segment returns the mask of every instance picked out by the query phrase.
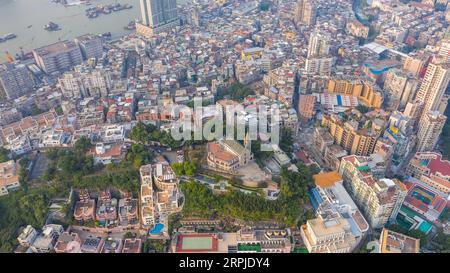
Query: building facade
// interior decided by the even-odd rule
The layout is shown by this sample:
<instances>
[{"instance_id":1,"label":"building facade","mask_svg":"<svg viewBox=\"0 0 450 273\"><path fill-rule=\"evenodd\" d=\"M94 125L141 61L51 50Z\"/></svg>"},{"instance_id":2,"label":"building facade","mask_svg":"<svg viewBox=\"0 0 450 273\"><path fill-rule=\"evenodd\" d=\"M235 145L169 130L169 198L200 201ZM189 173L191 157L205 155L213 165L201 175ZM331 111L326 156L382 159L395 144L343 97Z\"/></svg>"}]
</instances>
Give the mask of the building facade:
<instances>
[{"instance_id":1,"label":"building facade","mask_svg":"<svg viewBox=\"0 0 450 273\"><path fill-rule=\"evenodd\" d=\"M419 124L419 128L417 138L418 136L417 143L417 151L421 152L426 151L432 151L436 145L439 139L439 137L445 124L447 117L441 114L437 111L430 111L424 115Z\"/></svg>"},{"instance_id":2,"label":"building facade","mask_svg":"<svg viewBox=\"0 0 450 273\"><path fill-rule=\"evenodd\" d=\"M14 99L26 94L27 93L32 91L35 84L33 77L31 73L25 65L3 64L5 65L0 65L0 95L2 94L8 99Z\"/></svg>"},{"instance_id":3,"label":"building facade","mask_svg":"<svg viewBox=\"0 0 450 273\"><path fill-rule=\"evenodd\" d=\"M414 156L410 161L406 171L407 175L414 177L418 179L422 182L435 189L445 194L450 194L450 162L447 160L443 160L441 154L436 152L417 152Z\"/></svg>"},{"instance_id":4,"label":"building facade","mask_svg":"<svg viewBox=\"0 0 450 273\"><path fill-rule=\"evenodd\" d=\"M310 26L314 25L316 21L317 9L315 3L311 0L298 0L297 3L295 10L295 15L294 19L297 24L303 24L309 26Z\"/></svg>"},{"instance_id":5,"label":"building facade","mask_svg":"<svg viewBox=\"0 0 450 273\"><path fill-rule=\"evenodd\" d=\"M427 68L426 72L416 96L416 100L424 104L423 105L421 119L421 123L426 119L429 111L433 111L438 109L446 89L450 80L450 64L446 63L440 63L439 58L430 63Z\"/></svg>"},{"instance_id":6,"label":"building facade","mask_svg":"<svg viewBox=\"0 0 450 273\"><path fill-rule=\"evenodd\" d=\"M95 35L90 34L86 34L75 38L75 43L79 46L84 60L94 58L98 59L102 57L103 53L103 42L101 38Z\"/></svg>"},{"instance_id":7,"label":"building facade","mask_svg":"<svg viewBox=\"0 0 450 273\"><path fill-rule=\"evenodd\" d=\"M176 0L140 0L141 14L142 20L142 24L138 24L136 29L138 33L144 36L150 36L156 33L163 32L168 30L174 27L179 25L180 21L177 12L177 5Z\"/></svg>"},{"instance_id":8,"label":"building facade","mask_svg":"<svg viewBox=\"0 0 450 273\"><path fill-rule=\"evenodd\" d=\"M341 164L338 172L343 176L344 181L350 190L354 199L362 208L370 224L374 228L379 228L384 226L389 221L395 220L402 204L407 194L406 186L400 181L396 179L377 178L373 176L372 169L368 162L367 158L351 155L342 158Z\"/></svg>"},{"instance_id":9,"label":"building facade","mask_svg":"<svg viewBox=\"0 0 450 273\"><path fill-rule=\"evenodd\" d=\"M81 64L83 61L82 53L79 47L75 42L71 41L65 40L33 50L33 55L36 63L45 73L49 74L58 73L58 74L71 69L75 66Z\"/></svg>"}]
</instances>

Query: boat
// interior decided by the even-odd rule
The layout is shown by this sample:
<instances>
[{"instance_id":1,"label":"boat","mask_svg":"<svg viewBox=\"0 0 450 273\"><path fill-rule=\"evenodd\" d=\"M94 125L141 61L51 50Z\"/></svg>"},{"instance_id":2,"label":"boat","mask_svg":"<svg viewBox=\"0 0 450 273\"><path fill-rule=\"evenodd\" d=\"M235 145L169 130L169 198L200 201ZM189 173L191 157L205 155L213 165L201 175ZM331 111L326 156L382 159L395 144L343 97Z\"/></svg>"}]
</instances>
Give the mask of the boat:
<instances>
[{"instance_id":1,"label":"boat","mask_svg":"<svg viewBox=\"0 0 450 273\"><path fill-rule=\"evenodd\" d=\"M6 42L8 40L13 39L17 37L17 35L13 33L8 33L8 34L1 36L0 37L0 42Z\"/></svg>"},{"instance_id":2,"label":"boat","mask_svg":"<svg viewBox=\"0 0 450 273\"><path fill-rule=\"evenodd\" d=\"M99 35L100 37L105 39L106 40L110 40L112 36L113 35L109 32L107 32Z\"/></svg>"},{"instance_id":3,"label":"boat","mask_svg":"<svg viewBox=\"0 0 450 273\"><path fill-rule=\"evenodd\" d=\"M60 29L59 25L53 22L50 22L44 26L44 29L48 31L55 31L60 30Z\"/></svg>"},{"instance_id":4,"label":"boat","mask_svg":"<svg viewBox=\"0 0 450 273\"><path fill-rule=\"evenodd\" d=\"M112 10L116 12L117 11L119 11L123 9L121 5L122 4L117 4L112 6Z\"/></svg>"},{"instance_id":5,"label":"boat","mask_svg":"<svg viewBox=\"0 0 450 273\"><path fill-rule=\"evenodd\" d=\"M103 14L107 15L121 10L128 9L132 8L132 6L128 4L124 4L124 5L118 3L118 4L101 5L101 4L96 6L85 9L86 15L89 18L95 18L102 14Z\"/></svg>"},{"instance_id":6,"label":"boat","mask_svg":"<svg viewBox=\"0 0 450 273\"><path fill-rule=\"evenodd\" d=\"M28 28L28 29L32 27L32 25L30 25L26 27Z\"/></svg>"},{"instance_id":7,"label":"boat","mask_svg":"<svg viewBox=\"0 0 450 273\"><path fill-rule=\"evenodd\" d=\"M86 14L88 18L94 18L98 17L98 13L96 11L92 12L93 11L89 12Z\"/></svg>"},{"instance_id":8,"label":"boat","mask_svg":"<svg viewBox=\"0 0 450 273\"><path fill-rule=\"evenodd\" d=\"M17 37L17 35L12 33L10 33L5 35L4 34L3 39L8 40L13 39Z\"/></svg>"},{"instance_id":9,"label":"boat","mask_svg":"<svg viewBox=\"0 0 450 273\"><path fill-rule=\"evenodd\" d=\"M125 26L124 27L125 30L132 30L136 29L136 23L133 21L130 22L130 23Z\"/></svg>"}]
</instances>

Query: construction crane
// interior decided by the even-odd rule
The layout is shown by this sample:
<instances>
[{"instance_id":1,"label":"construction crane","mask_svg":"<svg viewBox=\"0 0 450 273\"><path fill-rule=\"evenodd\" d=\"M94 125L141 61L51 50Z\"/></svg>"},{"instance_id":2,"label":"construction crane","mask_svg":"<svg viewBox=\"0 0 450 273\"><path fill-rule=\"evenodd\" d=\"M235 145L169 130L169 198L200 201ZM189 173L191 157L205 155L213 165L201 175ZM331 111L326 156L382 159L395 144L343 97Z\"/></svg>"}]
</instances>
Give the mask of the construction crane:
<instances>
[{"instance_id":1,"label":"construction crane","mask_svg":"<svg viewBox=\"0 0 450 273\"><path fill-rule=\"evenodd\" d=\"M8 63L13 63L14 62L14 58L7 50L6 52L6 56Z\"/></svg>"}]
</instances>

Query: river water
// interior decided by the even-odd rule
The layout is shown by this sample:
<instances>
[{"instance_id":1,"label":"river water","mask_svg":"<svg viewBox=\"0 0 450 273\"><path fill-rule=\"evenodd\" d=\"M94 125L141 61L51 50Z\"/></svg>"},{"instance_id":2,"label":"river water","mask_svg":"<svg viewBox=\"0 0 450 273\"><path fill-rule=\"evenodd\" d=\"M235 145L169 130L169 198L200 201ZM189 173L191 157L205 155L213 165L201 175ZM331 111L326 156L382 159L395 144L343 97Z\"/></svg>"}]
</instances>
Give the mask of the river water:
<instances>
[{"instance_id":1,"label":"river water","mask_svg":"<svg viewBox=\"0 0 450 273\"><path fill-rule=\"evenodd\" d=\"M49 0L0 0L0 36L10 33L16 34L17 38L0 43L0 62L6 61L6 50L14 55L20 51L21 46L24 52L28 52L35 48L56 42L59 40L70 39L88 33L99 34L107 32L111 32L113 39L131 32L123 28L131 21L140 18L140 8L138 0L91 0L92 5L88 6L84 5L66 7L58 3L54 3ZM86 17L85 10L89 7L93 7L99 4L112 4L110 3L131 4L134 8L118 11L107 15L101 14L96 18L90 19ZM42 27L50 21L54 22L60 26L61 30L53 32L48 32Z\"/></svg>"}]
</instances>

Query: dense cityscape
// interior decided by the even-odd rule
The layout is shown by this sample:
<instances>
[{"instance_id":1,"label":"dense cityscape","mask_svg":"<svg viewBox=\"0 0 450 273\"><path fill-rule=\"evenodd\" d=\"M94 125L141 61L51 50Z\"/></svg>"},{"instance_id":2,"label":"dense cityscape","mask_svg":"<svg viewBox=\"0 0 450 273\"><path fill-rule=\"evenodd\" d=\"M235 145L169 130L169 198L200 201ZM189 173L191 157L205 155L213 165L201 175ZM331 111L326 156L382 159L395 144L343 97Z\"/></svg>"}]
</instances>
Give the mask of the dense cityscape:
<instances>
[{"instance_id":1,"label":"dense cityscape","mask_svg":"<svg viewBox=\"0 0 450 273\"><path fill-rule=\"evenodd\" d=\"M112 17L131 9L139 10L140 17L121 27L131 33L117 38L108 33L92 33L51 41L28 52L22 48L9 52L5 46L22 34L0 33L0 53L7 57L0 64L0 253L306 253L424 253L450 253L450 124L447 106L450 95L450 5L448 0L189 0L137 0L132 3L59 0L52 4L84 8L87 18ZM61 26L51 21L42 28L57 33Z\"/></svg>"}]
</instances>

